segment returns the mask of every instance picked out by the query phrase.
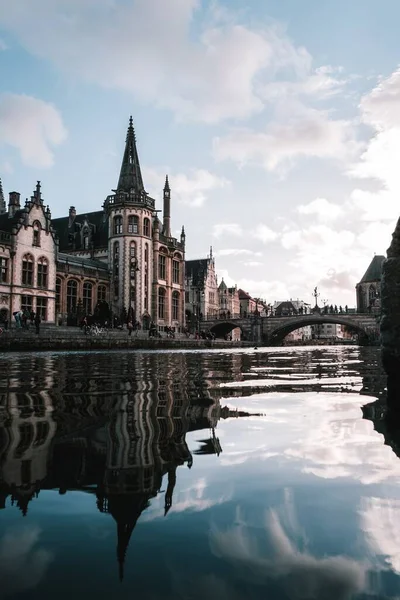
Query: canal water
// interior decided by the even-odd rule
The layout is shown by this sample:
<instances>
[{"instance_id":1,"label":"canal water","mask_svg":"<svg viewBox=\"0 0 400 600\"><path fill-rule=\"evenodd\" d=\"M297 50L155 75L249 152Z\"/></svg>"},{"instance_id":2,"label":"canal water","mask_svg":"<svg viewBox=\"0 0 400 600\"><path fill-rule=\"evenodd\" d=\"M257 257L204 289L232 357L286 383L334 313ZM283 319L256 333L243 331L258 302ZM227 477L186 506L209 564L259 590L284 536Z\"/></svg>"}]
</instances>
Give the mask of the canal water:
<instances>
[{"instance_id":1,"label":"canal water","mask_svg":"<svg viewBox=\"0 0 400 600\"><path fill-rule=\"evenodd\" d=\"M81 598L191 600L379 599L400 598L400 461L397 455L400 439L384 425L385 378L380 367L379 349L348 346L242 349L224 351L6 354L0 357L0 598L37 600Z\"/></svg>"}]
</instances>

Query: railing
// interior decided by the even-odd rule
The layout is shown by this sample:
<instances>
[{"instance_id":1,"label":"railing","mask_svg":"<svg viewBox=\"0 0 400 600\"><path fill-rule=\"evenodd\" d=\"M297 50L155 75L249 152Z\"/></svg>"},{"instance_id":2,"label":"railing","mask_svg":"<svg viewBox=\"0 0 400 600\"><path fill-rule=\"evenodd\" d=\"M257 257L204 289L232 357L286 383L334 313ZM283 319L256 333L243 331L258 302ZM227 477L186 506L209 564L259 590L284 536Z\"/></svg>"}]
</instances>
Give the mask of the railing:
<instances>
[{"instance_id":1,"label":"railing","mask_svg":"<svg viewBox=\"0 0 400 600\"><path fill-rule=\"evenodd\" d=\"M145 193L141 194L137 193L119 193L121 194L108 195L105 202L106 206L117 204L122 204L120 205L129 204L139 204L154 209L155 205L155 200L150 197Z\"/></svg>"},{"instance_id":2,"label":"railing","mask_svg":"<svg viewBox=\"0 0 400 600\"><path fill-rule=\"evenodd\" d=\"M340 312L336 313L332 312L326 313L319 313L293 314L291 315L262 315L254 313L249 313L245 316L238 313L232 314L230 316L218 314L219 315L206 315L200 320L205 321L220 321L243 320L251 320L255 318L281 319L296 318L300 319L306 317L312 318L316 316L327 317L347 317L350 319L355 317L372 318L379 318L381 314L374 312L365 312L361 313L353 312Z\"/></svg>"}]
</instances>

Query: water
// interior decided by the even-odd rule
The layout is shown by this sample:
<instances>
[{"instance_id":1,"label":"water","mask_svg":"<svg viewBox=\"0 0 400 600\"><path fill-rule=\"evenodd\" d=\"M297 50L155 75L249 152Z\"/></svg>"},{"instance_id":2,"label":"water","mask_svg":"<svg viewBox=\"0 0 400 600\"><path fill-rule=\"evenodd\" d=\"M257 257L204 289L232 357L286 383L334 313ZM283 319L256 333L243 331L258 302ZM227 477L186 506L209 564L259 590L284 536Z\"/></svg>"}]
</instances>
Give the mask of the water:
<instances>
[{"instance_id":1,"label":"water","mask_svg":"<svg viewBox=\"0 0 400 600\"><path fill-rule=\"evenodd\" d=\"M172 352L8 354L0 356L0 597L31 600L81 598L191 600L290 599L400 598L400 462L396 454L399 436L387 430L382 419L385 379L380 368L378 348L323 347L193 352Z\"/></svg>"}]
</instances>

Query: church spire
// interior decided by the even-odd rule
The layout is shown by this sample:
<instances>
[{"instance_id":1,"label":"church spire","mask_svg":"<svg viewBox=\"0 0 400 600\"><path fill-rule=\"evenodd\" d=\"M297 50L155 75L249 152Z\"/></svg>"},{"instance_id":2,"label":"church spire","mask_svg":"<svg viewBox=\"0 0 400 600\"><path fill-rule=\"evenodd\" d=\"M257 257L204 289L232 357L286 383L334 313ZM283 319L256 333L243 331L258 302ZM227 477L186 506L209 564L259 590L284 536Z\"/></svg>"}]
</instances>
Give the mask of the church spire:
<instances>
[{"instance_id":1,"label":"church spire","mask_svg":"<svg viewBox=\"0 0 400 600\"><path fill-rule=\"evenodd\" d=\"M125 148L117 189L119 191L128 192L128 193L132 191L137 193L144 192L144 187L141 172L136 143L136 138L134 129L132 116L130 116Z\"/></svg>"},{"instance_id":2,"label":"church spire","mask_svg":"<svg viewBox=\"0 0 400 600\"><path fill-rule=\"evenodd\" d=\"M7 212L7 209L3 191L2 182L0 178L0 214L3 214Z\"/></svg>"}]
</instances>

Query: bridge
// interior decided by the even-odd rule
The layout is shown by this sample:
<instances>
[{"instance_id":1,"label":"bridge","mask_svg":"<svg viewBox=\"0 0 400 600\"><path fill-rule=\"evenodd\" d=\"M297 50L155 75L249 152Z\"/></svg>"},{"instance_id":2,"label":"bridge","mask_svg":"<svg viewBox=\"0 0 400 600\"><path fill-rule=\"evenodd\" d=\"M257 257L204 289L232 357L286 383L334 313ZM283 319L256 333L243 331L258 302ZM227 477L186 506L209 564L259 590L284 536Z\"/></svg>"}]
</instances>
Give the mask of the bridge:
<instances>
[{"instance_id":1,"label":"bridge","mask_svg":"<svg viewBox=\"0 0 400 600\"><path fill-rule=\"evenodd\" d=\"M252 341L259 344L272 345L280 345L287 334L297 329L311 325L328 324L337 324L344 325L357 334L359 343L363 345L372 345L378 343L380 334L379 330L380 316L376 314L352 313L336 313L328 314L314 313L301 315L272 317L264 317L253 315L228 319L214 318L209 318L200 322L200 331L212 331L217 338L227 336L233 329L240 327L242 334L242 339Z\"/></svg>"}]
</instances>

